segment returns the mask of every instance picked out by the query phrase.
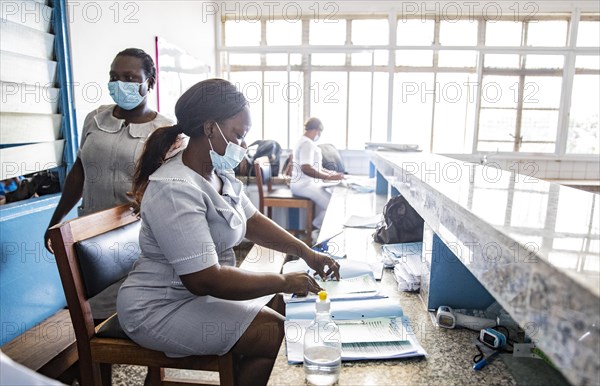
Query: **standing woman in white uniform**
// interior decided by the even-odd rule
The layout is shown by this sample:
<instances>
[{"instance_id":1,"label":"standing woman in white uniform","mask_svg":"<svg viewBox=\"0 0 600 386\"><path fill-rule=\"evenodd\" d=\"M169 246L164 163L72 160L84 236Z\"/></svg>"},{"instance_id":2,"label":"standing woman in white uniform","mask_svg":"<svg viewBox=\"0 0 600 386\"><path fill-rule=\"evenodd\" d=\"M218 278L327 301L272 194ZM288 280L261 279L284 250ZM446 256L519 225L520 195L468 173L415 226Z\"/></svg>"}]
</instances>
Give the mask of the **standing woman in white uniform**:
<instances>
[{"instance_id":1,"label":"standing woman in white uniform","mask_svg":"<svg viewBox=\"0 0 600 386\"><path fill-rule=\"evenodd\" d=\"M234 247L245 237L256 244L284 252L293 250L323 277L331 275L339 280L339 265L326 255L314 251L259 212L251 203L232 170L244 157L246 149L241 145L252 124L246 99L230 82L220 79L209 79L194 85L179 98L175 108L178 124L158 129L148 140L134 176L134 195L140 206L142 224L140 235L141 254L118 294L117 307L120 323L129 337L142 346L164 352L169 356L224 354L231 350L236 356L236 384L263 385L267 382L284 335L284 304L280 292L299 293L318 292L320 287L313 277L305 272L282 274L249 272L235 267ZM185 150L168 159L165 154L181 133L191 137Z\"/></svg>"},{"instance_id":2,"label":"standing woman in white uniform","mask_svg":"<svg viewBox=\"0 0 600 386\"><path fill-rule=\"evenodd\" d=\"M304 134L297 143L293 153L293 160L292 175L290 183L290 187L293 194L302 197L310 198L315 204L315 216L313 222L314 229L320 229L324 218L327 207L331 198L331 193L326 188L322 182L323 180L336 181L342 180L344 177L343 173L332 171L322 167L322 153L320 148L316 144L324 128L322 122L318 119L313 117L306 121Z\"/></svg>"},{"instance_id":3,"label":"standing woman in white uniform","mask_svg":"<svg viewBox=\"0 0 600 386\"><path fill-rule=\"evenodd\" d=\"M154 87L156 80L156 70L152 58L141 49L129 48L117 53L110 67L108 89L115 104L102 106L88 114L84 122L79 150L74 164L66 179L63 192L49 224L49 228L61 221L83 196L82 204L78 211L79 216L92 213L132 201L131 192L135 163L141 154L146 138L159 127L171 125L172 121L148 107L148 94ZM116 298L122 279L89 300L94 319L101 321L116 313ZM46 248L52 253L50 240L47 231L44 238Z\"/></svg>"},{"instance_id":4,"label":"standing woman in white uniform","mask_svg":"<svg viewBox=\"0 0 600 386\"><path fill-rule=\"evenodd\" d=\"M77 158L65 181L63 192L48 227L58 224L83 196L82 205L79 209L79 216L92 213L131 201L127 193L131 191L131 185L136 160L140 154L146 139L155 129L173 124L170 120L150 108L147 102L148 93L153 89L156 81L156 70L152 58L141 49L129 48L117 54L110 67L108 89L115 104L101 106L87 115L84 124ZM44 237L46 247L52 252L47 231Z\"/></svg>"}]
</instances>

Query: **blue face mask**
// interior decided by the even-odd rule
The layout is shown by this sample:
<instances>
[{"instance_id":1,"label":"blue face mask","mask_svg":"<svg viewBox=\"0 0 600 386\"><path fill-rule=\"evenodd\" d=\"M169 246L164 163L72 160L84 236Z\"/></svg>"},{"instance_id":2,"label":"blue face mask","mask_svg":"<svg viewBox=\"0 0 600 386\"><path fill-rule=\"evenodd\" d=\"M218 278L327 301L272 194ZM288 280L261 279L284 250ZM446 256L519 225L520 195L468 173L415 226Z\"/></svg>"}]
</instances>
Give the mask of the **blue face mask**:
<instances>
[{"instance_id":1,"label":"blue face mask","mask_svg":"<svg viewBox=\"0 0 600 386\"><path fill-rule=\"evenodd\" d=\"M214 151L212 144L209 137L209 143L211 147L209 154L214 168L219 171L231 170L235 168L243 159L247 151L248 150L227 140L221 130L217 122L215 122L223 138L227 143L226 151L224 155L220 155Z\"/></svg>"},{"instance_id":2,"label":"blue face mask","mask_svg":"<svg viewBox=\"0 0 600 386\"><path fill-rule=\"evenodd\" d=\"M141 85L145 83L145 82L140 83L132 82L112 81L108 83L108 87L111 97L118 106L126 110L131 110L137 107L146 97L142 96L139 91Z\"/></svg>"}]
</instances>

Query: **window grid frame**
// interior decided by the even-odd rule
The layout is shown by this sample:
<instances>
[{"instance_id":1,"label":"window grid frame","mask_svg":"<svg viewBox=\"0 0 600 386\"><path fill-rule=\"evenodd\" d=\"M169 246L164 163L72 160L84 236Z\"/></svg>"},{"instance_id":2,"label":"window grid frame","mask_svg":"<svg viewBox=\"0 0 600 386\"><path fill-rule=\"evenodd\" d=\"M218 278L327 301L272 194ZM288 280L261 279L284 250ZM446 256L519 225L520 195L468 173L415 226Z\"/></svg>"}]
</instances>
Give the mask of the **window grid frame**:
<instances>
[{"instance_id":1,"label":"window grid frame","mask_svg":"<svg viewBox=\"0 0 600 386\"><path fill-rule=\"evenodd\" d=\"M517 20L523 22L522 46L508 47L485 46L485 31L486 21L482 18L470 19L478 22L477 46L443 46L439 45L440 25L440 18L429 15L426 19L434 19L434 43L429 46L396 46L396 27L402 18L394 11L388 13L387 18L389 25L389 40L387 45L351 45L352 20L376 19L385 20L385 14L363 15L341 15L336 18L346 20L346 41L344 45L332 46L308 45L310 18L302 17L302 44L298 46L282 46L270 47L266 45L266 21L261 20L261 45L253 47L227 47L219 44L217 47L218 57L225 59L224 73L252 71L260 71L264 80L264 71L288 71L295 71L304 73L304 87L310 87L311 75L312 71L325 72L344 72L347 80L347 100L349 100L351 72L371 72L370 139L373 133L373 79L375 71L389 74L388 95L388 115L387 140L391 141L394 85L394 77L395 73L429 72L434 74L434 85L438 73L477 73L478 84L476 88L474 122L471 154L491 153L488 151L478 151L479 117L481 109L481 81L484 75L518 75L520 88L517 110L517 121L513 143L513 151L502 153L526 155L531 152L520 152L521 115L524 110L521 90L526 76L562 76L561 95L558 108L559 114L556 141L541 141L554 144L555 150L552 154L557 156L576 155L572 153L566 153L567 139L569 129L568 120L573 81L566 78L575 74L585 74L600 75L600 70L575 68L575 58L579 55L598 55L598 47L576 47L577 24L581 21L600 21L600 14L582 14L578 8L569 13L536 16L536 20L564 20L568 22L566 44L562 47L531 47L523 45L527 38L528 19L524 18ZM477 51L477 64L471 67L440 67L438 55L442 51ZM397 66L395 62L396 52L403 50L426 50L434 52L432 66ZM563 69L526 69L524 57L532 54L560 55L565 57ZM497 54L519 54L519 68L511 69L485 68L483 64L484 55L492 53ZM345 53L345 65L330 66L314 65L310 63L312 53ZM261 57L261 66L229 65L227 58L228 53L259 53ZM351 54L357 52L370 52L372 57L372 65L351 66ZM266 66L267 53L288 53L288 65ZM374 65L375 50L384 50L388 52L388 65ZM429 150L433 151L434 141L435 103L433 102ZM310 117L310 93L304 93L304 118ZM349 106L346 105L345 147L348 148L349 137L348 128ZM290 54L301 54L301 65L290 65ZM222 41L224 40L225 23L233 17L221 18L220 26ZM288 133L290 128L290 107L288 102ZM469 154L466 144L462 153ZM506 20L515 21L514 17L507 17ZM597 155L592 153L582 154L586 156ZM527 141L527 143L536 143L540 141ZM434 97L438 97L436 88ZM539 108L533 110L545 110Z\"/></svg>"}]
</instances>

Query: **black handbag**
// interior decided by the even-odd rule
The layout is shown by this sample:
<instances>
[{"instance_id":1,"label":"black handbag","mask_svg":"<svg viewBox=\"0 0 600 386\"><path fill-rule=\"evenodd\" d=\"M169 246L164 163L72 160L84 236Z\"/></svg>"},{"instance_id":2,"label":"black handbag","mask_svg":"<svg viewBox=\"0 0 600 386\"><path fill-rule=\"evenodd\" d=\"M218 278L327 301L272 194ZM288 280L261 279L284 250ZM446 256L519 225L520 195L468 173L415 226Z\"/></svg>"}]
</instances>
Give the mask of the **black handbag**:
<instances>
[{"instance_id":1,"label":"black handbag","mask_svg":"<svg viewBox=\"0 0 600 386\"><path fill-rule=\"evenodd\" d=\"M391 244L423 241L423 236L424 220L408 202L403 196L398 195L390 199L383 208L383 221L378 227L373 235L374 241L383 244Z\"/></svg>"}]
</instances>

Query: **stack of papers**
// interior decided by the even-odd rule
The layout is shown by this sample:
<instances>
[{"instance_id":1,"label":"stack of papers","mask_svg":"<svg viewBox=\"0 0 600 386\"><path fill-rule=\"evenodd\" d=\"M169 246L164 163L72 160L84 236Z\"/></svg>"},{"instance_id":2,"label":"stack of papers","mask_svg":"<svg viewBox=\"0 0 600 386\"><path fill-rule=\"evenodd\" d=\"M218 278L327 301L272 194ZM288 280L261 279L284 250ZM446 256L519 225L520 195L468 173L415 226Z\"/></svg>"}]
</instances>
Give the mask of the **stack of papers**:
<instances>
[{"instance_id":1,"label":"stack of papers","mask_svg":"<svg viewBox=\"0 0 600 386\"><path fill-rule=\"evenodd\" d=\"M428 274L426 266L422 261L422 242L415 242L411 243L388 244L383 246L382 249L384 256L384 263L389 267L394 267L394 271L395 277L398 283L398 289L402 291L416 291L420 290L421 276Z\"/></svg>"},{"instance_id":2,"label":"stack of papers","mask_svg":"<svg viewBox=\"0 0 600 386\"><path fill-rule=\"evenodd\" d=\"M388 299L371 299L351 301L335 301L331 303L332 307L331 314L333 319L339 327L342 343L342 360L355 360L401 358L427 355L425 351L420 345L408 325L408 323L396 301ZM289 304L286 309L287 319L285 323L286 339L286 345L289 363L301 363L303 359L303 350L304 332L314 317L314 303ZM307 309L312 307L312 313Z\"/></svg>"},{"instance_id":3,"label":"stack of papers","mask_svg":"<svg viewBox=\"0 0 600 386\"><path fill-rule=\"evenodd\" d=\"M352 176L347 178L343 180L343 185L359 193L370 193L375 191L375 179L356 176Z\"/></svg>"},{"instance_id":4,"label":"stack of papers","mask_svg":"<svg viewBox=\"0 0 600 386\"><path fill-rule=\"evenodd\" d=\"M345 227L362 228L369 228L373 229L377 228L378 224L381 222L382 218L381 214L376 214L378 215L370 216L366 217L353 215L348 218L343 225Z\"/></svg>"}]
</instances>

